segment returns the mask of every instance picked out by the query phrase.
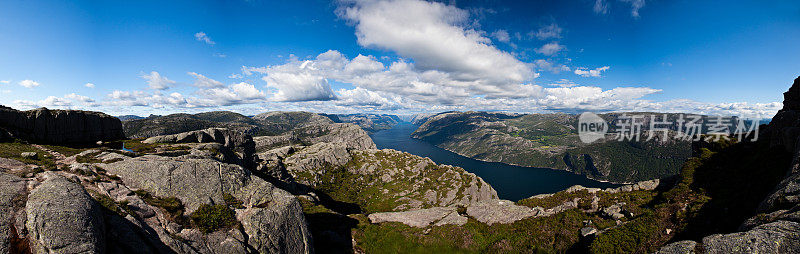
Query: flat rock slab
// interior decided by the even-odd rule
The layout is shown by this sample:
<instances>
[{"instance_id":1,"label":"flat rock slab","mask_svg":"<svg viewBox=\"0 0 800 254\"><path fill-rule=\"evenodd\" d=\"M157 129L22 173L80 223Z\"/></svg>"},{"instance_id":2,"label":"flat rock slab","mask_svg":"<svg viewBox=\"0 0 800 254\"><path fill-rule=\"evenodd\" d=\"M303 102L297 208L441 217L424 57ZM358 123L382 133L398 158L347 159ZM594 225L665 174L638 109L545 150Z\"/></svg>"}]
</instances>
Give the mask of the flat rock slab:
<instances>
[{"instance_id":1,"label":"flat rock slab","mask_svg":"<svg viewBox=\"0 0 800 254\"><path fill-rule=\"evenodd\" d=\"M368 217L372 223L395 222L399 222L414 227L423 228L435 223L436 226L440 226L449 224L456 225L463 225L467 223L467 218L458 214L456 208L452 207L435 207L431 208L409 211L376 213L370 214Z\"/></svg>"},{"instance_id":2,"label":"flat rock slab","mask_svg":"<svg viewBox=\"0 0 800 254\"><path fill-rule=\"evenodd\" d=\"M514 202L506 200L491 200L478 203L467 208L467 214L479 221L491 225L497 223L506 224L537 215L542 212L541 208L538 209L525 206L521 206L514 204Z\"/></svg>"}]
</instances>

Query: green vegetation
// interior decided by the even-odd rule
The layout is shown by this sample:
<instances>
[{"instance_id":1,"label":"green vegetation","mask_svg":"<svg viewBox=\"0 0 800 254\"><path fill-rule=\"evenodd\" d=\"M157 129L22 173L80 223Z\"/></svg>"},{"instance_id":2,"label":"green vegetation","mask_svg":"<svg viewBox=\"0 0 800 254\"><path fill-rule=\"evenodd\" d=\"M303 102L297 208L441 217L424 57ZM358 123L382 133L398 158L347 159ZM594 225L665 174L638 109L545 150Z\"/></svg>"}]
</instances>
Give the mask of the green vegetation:
<instances>
[{"instance_id":1,"label":"green vegetation","mask_svg":"<svg viewBox=\"0 0 800 254\"><path fill-rule=\"evenodd\" d=\"M564 202L573 200L575 198L579 198L583 201L584 200L590 201L593 195L586 190L582 190L569 193L565 191L555 193L551 196L542 198L528 198L518 201L516 204L531 207L541 207L547 209L555 207L564 203Z\"/></svg>"},{"instance_id":2,"label":"green vegetation","mask_svg":"<svg viewBox=\"0 0 800 254\"><path fill-rule=\"evenodd\" d=\"M129 140L123 141L123 143L125 148L137 153L145 154L150 153L154 153L156 152L156 148L160 147L162 144L154 144L142 143L143 139L131 139L133 140Z\"/></svg>"},{"instance_id":3,"label":"green vegetation","mask_svg":"<svg viewBox=\"0 0 800 254\"><path fill-rule=\"evenodd\" d=\"M17 160L29 164L34 164L42 167L46 170L56 170L56 165L51 155L39 149L28 144L18 141L14 142L10 142L0 143L0 157L5 158ZM33 159L23 158L20 154L25 152L33 152L37 153L38 157L37 159Z\"/></svg>"},{"instance_id":4,"label":"green vegetation","mask_svg":"<svg viewBox=\"0 0 800 254\"><path fill-rule=\"evenodd\" d=\"M133 192L148 204L162 209L165 213L167 220L180 224L185 226L189 224L184 215L184 206L178 198L174 197L157 197L152 195L145 190L136 190Z\"/></svg>"},{"instance_id":5,"label":"green vegetation","mask_svg":"<svg viewBox=\"0 0 800 254\"><path fill-rule=\"evenodd\" d=\"M126 203L125 206L121 206L109 197L96 191L91 189L86 189L92 198L96 201L103 207L109 210L122 216L126 216L127 211L122 209L128 209Z\"/></svg>"},{"instance_id":6,"label":"green vegetation","mask_svg":"<svg viewBox=\"0 0 800 254\"><path fill-rule=\"evenodd\" d=\"M101 151L96 151L98 152L93 152L82 155L80 155L76 156L76 161L80 163L102 163L102 160L96 158L96 156L97 156L103 152Z\"/></svg>"},{"instance_id":7,"label":"green vegetation","mask_svg":"<svg viewBox=\"0 0 800 254\"><path fill-rule=\"evenodd\" d=\"M69 157L73 155L77 154L83 151L84 149L65 146L53 145L41 145L41 146L59 153L65 156L65 157Z\"/></svg>"},{"instance_id":8,"label":"green vegetation","mask_svg":"<svg viewBox=\"0 0 800 254\"><path fill-rule=\"evenodd\" d=\"M672 189L659 194L650 202L652 208L644 211L644 214L621 227L612 229L598 236L591 246L591 251L597 253L620 252L652 252L669 241L690 240L699 241L705 236L717 233L729 233L737 231L739 225L746 219L756 215L755 211L758 205L781 180L789 167L791 156L781 148L770 148L769 141L735 143L730 141L710 142L697 142L694 154L683 166L676 183ZM640 199L642 194L634 192L628 195L628 199ZM671 235L665 234L666 228L676 232Z\"/></svg>"},{"instance_id":9,"label":"green vegetation","mask_svg":"<svg viewBox=\"0 0 800 254\"><path fill-rule=\"evenodd\" d=\"M573 209L552 216L525 219L509 224L495 224L490 226L471 219L463 226L449 225L422 229L410 227L399 223L392 223L370 224L366 218L361 219L354 233L359 248L368 253L505 253L513 252L518 253L547 253L571 251L579 251L583 248L580 242L579 229L585 226L585 221L600 222L607 220L598 216L584 213Z\"/></svg>"},{"instance_id":10,"label":"green vegetation","mask_svg":"<svg viewBox=\"0 0 800 254\"><path fill-rule=\"evenodd\" d=\"M210 233L222 229L229 229L237 226L238 224L235 213L228 205L220 204L222 205L213 205L203 204L194 212L190 216L193 224L204 233Z\"/></svg>"},{"instance_id":11,"label":"green vegetation","mask_svg":"<svg viewBox=\"0 0 800 254\"><path fill-rule=\"evenodd\" d=\"M230 194L226 193L223 193L223 197L225 204L233 208L237 209L241 209L245 208L243 205L243 201L239 200Z\"/></svg>"}]
</instances>

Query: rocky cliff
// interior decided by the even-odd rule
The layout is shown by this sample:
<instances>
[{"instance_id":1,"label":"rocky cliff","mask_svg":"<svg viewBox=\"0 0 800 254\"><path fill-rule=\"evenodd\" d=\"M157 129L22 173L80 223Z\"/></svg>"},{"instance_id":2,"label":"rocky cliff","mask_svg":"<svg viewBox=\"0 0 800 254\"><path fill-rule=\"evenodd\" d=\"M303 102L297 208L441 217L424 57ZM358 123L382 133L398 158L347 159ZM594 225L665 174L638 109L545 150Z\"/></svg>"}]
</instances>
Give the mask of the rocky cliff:
<instances>
[{"instance_id":1,"label":"rocky cliff","mask_svg":"<svg viewBox=\"0 0 800 254\"><path fill-rule=\"evenodd\" d=\"M687 240L673 243L661 249L658 253L793 253L800 250L800 125L800 77L798 77L788 91L784 95L783 107L763 129L759 137L765 145L760 149L777 148L784 151L791 156L791 161L788 167L783 169L786 173L772 189L756 208L755 215L741 223L739 232L706 236L700 241ZM750 170L765 170L763 169L751 168Z\"/></svg>"},{"instance_id":2,"label":"rocky cliff","mask_svg":"<svg viewBox=\"0 0 800 254\"><path fill-rule=\"evenodd\" d=\"M98 112L70 110L51 110L44 108L27 111L19 111L11 108L0 106L0 139L11 137L38 143L79 144L94 143L100 141L113 141L125 138L120 120L114 117Z\"/></svg>"}]
</instances>

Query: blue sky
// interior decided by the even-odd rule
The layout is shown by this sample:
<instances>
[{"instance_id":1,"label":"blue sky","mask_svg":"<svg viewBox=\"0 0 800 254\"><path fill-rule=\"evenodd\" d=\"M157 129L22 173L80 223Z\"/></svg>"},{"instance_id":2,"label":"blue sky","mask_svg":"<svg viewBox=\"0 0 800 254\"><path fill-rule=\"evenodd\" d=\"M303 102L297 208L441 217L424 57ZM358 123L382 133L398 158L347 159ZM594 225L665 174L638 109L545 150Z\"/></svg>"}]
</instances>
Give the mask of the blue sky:
<instances>
[{"instance_id":1,"label":"blue sky","mask_svg":"<svg viewBox=\"0 0 800 254\"><path fill-rule=\"evenodd\" d=\"M768 117L781 107L782 94L800 72L800 1L669 1L623 0L528 1L462 1L428 2L420 0L368 1L137 1L133 3L114 1L27 1L9 0L0 2L0 104L25 109L40 107L96 110L116 114L156 114L226 110L250 114L273 110L303 110L332 113L375 112L402 114L451 110L496 110L522 112L631 111L693 112Z\"/></svg>"}]
</instances>

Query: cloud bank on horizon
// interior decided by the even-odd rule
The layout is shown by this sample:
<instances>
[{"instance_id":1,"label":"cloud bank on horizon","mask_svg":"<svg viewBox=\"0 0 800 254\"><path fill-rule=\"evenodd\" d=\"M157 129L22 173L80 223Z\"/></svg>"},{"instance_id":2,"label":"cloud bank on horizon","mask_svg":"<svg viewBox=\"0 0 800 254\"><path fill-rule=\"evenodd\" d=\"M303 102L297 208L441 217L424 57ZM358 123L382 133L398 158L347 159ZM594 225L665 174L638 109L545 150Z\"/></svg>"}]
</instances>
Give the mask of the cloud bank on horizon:
<instances>
[{"instance_id":1,"label":"cloud bank on horizon","mask_svg":"<svg viewBox=\"0 0 800 254\"><path fill-rule=\"evenodd\" d=\"M147 114L153 112L190 112L216 110L232 110L251 114L271 110L301 110L334 113L371 112L403 114L455 110L475 110L519 112L644 111L737 115L745 117L770 117L782 106L780 102L733 102L709 103L681 97L650 99L671 88L620 84L608 86L593 85L619 69L612 64L579 64L583 49L572 47L564 40L570 36L569 27L550 20L543 22L524 33L501 29L485 31L481 23L485 14L474 8L461 8L455 5L419 0L344 0L336 3L334 12L339 22L353 30L356 45L367 53L348 57L341 49L329 48L304 58L292 55L281 62L262 65L242 65L236 72L218 78L195 71L185 71L183 76L167 76L158 69L130 70L141 83L139 87L110 87L103 96L92 98L72 92L63 95L49 94L46 89L50 84L29 79L0 82L0 89L17 85L34 92L44 98L36 100L16 99L4 92L0 103L23 109L42 107L83 109L104 111L114 114ZM627 6L629 23L648 18L641 13L647 7L645 0L597 0L583 7L602 19L616 11L613 7ZM213 39L214 33L201 31L184 36L213 50L225 46L226 41ZM86 88L99 91L103 85L96 82L83 82ZM541 46L522 49L518 42L532 41ZM219 58L234 54L217 52L212 55ZM549 75L560 78L544 78Z\"/></svg>"}]
</instances>

